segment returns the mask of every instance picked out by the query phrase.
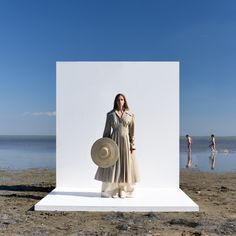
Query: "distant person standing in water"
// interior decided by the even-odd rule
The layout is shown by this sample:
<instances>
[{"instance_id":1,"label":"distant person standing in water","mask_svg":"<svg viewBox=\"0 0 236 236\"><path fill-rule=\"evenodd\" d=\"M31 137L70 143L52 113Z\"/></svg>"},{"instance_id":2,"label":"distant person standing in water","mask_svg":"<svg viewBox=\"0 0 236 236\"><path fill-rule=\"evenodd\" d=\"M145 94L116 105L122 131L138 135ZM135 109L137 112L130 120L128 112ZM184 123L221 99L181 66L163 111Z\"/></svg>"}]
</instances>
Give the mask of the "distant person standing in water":
<instances>
[{"instance_id":1,"label":"distant person standing in water","mask_svg":"<svg viewBox=\"0 0 236 236\"><path fill-rule=\"evenodd\" d=\"M187 146L189 151L191 151L192 145L192 139L187 133L186 137L187 141Z\"/></svg>"},{"instance_id":2,"label":"distant person standing in water","mask_svg":"<svg viewBox=\"0 0 236 236\"><path fill-rule=\"evenodd\" d=\"M216 151L216 142L214 134L212 134L211 137L211 139L209 147L211 150L212 151Z\"/></svg>"}]
</instances>

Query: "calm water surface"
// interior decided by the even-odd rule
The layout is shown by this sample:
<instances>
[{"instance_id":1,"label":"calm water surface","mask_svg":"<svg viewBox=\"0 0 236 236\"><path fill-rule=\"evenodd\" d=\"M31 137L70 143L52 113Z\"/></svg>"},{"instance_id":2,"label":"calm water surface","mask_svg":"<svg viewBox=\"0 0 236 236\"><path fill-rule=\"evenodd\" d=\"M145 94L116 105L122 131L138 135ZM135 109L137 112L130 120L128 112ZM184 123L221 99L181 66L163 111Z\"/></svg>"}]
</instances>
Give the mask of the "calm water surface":
<instances>
[{"instance_id":1,"label":"calm water surface","mask_svg":"<svg viewBox=\"0 0 236 236\"><path fill-rule=\"evenodd\" d=\"M8 169L13 170L33 168L42 168L55 169L56 165L56 136L32 136L28 135L26 136L20 135L14 136L0 135L0 169ZM236 171L236 137L216 137L216 144L217 152L212 153L209 148L209 137L193 137L192 152L188 153L186 145L186 141L185 137L180 137L180 169L197 170L211 172L223 172Z\"/></svg>"},{"instance_id":2,"label":"calm water surface","mask_svg":"<svg viewBox=\"0 0 236 236\"><path fill-rule=\"evenodd\" d=\"M216 152L211 152L209 147L210 141L210 137L192 137L192 152L190 153L187 151L186 138L181 136L180 141L180 169L190 169L211 172L227 172L236 171L236 136L233 137L216 137Z\"/></svg>"},{"instance_id":3,"label":"calm water surface","mask_svg":"<svg viewBox=\"0 0 236 236\"><path fill-rule=\"evenodd\" d=\"M11 136L4 135L0 135L0 169L10 169L14 170L19 169L38 168L42 168L55 169L56 163L56 136L47 136L15 135L9 135Z\"/></svg>"}]
</instances>

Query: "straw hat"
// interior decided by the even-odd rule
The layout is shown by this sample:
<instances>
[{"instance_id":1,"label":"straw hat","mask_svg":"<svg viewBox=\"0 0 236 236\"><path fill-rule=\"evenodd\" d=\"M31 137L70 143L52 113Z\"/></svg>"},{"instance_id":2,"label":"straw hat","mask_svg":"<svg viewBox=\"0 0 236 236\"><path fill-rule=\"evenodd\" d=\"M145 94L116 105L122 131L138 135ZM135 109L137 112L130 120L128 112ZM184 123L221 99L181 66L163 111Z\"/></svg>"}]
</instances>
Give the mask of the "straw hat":
<instances>
[{"instance_id":1,"label":"straw hat","mask_svg":"<svg viewBox=\"0 0 236 236\"><path fill-rule=\"evenodd\" d=\"M98 167L106 168L111 166L115 164L119 157L119 149L115 141L110 138L105 137L99 139L92 145L91 152L92 159L96 165L100 166Z\"/></svg>"}]
</instances>

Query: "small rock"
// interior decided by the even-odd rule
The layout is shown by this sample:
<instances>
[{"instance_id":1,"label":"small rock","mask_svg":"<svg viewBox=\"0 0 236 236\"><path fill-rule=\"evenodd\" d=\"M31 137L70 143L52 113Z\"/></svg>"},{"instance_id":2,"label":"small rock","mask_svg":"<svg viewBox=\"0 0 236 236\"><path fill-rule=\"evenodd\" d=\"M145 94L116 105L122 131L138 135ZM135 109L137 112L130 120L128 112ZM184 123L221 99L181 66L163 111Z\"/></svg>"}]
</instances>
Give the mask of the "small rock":
<instances>
[{"instance_id":1,"label":"small rock","mask_svg":"<svg viewBox=\"0 0 236 236\"><path fill-rule=\"evenodd\" d=\"M182 225L194 228L200 225L198 222L190 221L183 219L173 219L167 222L172 225Z\"/></svg>"},{"instance_id":2,"label":"small rock","mask_svg":"<svg viewBox=\"0 0 236 236\"><path fill-rule=\"evenodd\" d=\"M124 230L124 231L128 229L128 226L124 224L119 224L115 227L119 230Z\"/></svg>"},{"instance_id":3,"label":"small rock","mask_svg":"<svg viewBox=\"0 0 236 236\"><path fill-rule=\"evenodd\" d=\"M224 186L221 186L220 189L221 192L226 192L230 190L226 187Z\"/></svg>"},{"instance_id":4,"label":"small rock","mask_svg":"<svg viewBox=\"0 0 236 236\"><path fill-rule=\"evenodd\" d=\"M158 217L154 214L156 213L150 212L149 212L143 216L147 216L149 218L156 218Z\"/></svg>"}]
</instances>

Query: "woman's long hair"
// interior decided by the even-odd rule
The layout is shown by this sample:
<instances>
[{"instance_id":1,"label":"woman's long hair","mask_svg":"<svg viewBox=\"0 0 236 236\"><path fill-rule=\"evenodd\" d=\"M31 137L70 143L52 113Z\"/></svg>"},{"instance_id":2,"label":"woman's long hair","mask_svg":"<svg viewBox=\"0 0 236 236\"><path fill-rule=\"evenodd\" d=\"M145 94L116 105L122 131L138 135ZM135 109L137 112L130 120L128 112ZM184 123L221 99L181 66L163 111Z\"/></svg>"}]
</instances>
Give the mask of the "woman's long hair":
<instances>
[{"instance_id":1,"label":"woman's long hair","mask_svg":"<svg viewBox=\"0 0 236 236\"><path fill-rule=\"evenodd\" d=\"M117 94L114 100L114 107L113 107L116 111L118 108L117 102L120 95L121 96L124 98L124 106L122 106L126 109L124 110L128 110L129 109L128 104L126 98L124 94L118 93L120 94Z\"/></svg>"}]
</instances>

